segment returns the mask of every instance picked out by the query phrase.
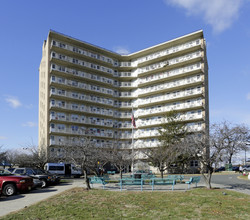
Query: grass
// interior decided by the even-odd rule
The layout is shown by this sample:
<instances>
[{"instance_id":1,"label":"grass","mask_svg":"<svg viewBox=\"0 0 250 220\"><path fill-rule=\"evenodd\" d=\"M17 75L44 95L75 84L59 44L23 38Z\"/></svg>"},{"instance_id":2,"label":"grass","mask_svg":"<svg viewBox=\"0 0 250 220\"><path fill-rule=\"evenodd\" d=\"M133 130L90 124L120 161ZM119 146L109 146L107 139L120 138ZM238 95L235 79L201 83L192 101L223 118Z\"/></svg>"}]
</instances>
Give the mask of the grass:
<instances>
[{"instance_id":1,"label":"grass","mask_svg":"<svg viewBox=\"0 0 250 220\"><path fill-rule=\"evenodd\" d=\"M248 180L248 176L244 176L242 175L237 178L241 179Z\"/></svg>"},{"instance_id":2,"label":"grass","mask_svg":"<svg viewBox=\"0 0 250 220\"><path fill-rule=\"evenodd\" d=\"M63 220L91 219L152 219L214 219L250 219L250 196L231 191L227 191L218 189L208 190L204 188L198 188L184 192L179 192L175 191L171 192L162 191L146 192L124 191L124 192L101 190L94 189L88 191L82 188L75 188L57 195L49 199L26 208L16 213L10 214L1 219L5 220L9 219L14 220L37 220L48 219L52 220L57 219Z\"/></svg>"}]
</instances>

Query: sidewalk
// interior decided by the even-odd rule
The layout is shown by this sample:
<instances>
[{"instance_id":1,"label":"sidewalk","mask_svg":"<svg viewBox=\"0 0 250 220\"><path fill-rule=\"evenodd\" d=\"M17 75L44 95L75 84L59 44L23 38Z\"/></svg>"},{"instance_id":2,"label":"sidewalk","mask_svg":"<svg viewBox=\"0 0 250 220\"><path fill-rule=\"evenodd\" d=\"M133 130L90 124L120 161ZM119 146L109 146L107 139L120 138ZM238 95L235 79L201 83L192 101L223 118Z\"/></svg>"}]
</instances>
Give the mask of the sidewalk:
<instances>
[{"instance_id":1,"label":"sidewalk","mask_svg":"<svg viewBox=\"0 0 250 220\"><path fill-rule=\"evenodd\" d=\"M32 191L27 193L14 195L15 196L5 197L1 196L0 199L0 217L1 217L15 211L17 211L26 207L34 204L64 191L75 187L82 186L83 186L82 181L83 183L83 179L81 182L74 181L67 183L63 183L53 186L49 186L48 188L32 190Z\"/></svg>"}]
</instances>

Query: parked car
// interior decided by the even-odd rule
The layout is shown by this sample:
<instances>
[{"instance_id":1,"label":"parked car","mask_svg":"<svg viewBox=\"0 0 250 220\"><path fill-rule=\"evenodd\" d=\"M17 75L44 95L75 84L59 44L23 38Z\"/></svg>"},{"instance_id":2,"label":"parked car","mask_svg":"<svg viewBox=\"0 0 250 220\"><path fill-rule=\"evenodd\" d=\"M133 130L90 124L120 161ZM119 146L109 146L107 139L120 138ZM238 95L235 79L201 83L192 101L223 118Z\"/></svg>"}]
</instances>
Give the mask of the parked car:
<instances>
[{"instance_id":1,"label":"parked car","mask_svg":"<svg viewBox=\"0 0 250 220\"><path fill-rule=\"evenodd\" d=\"M35 177L31 177L33 178L33 182L34 184L32 188L32 189L41 188L42 188L43 184L44 183L40 180L38 179L40 178Z\"/></svg>"},{"instance_id":2,"label":"parked car","mask_svg":"<svg viewBox=\"0 0 250 220\"><path fill-rule=\"evenodd\" d=\"M42 188L44 188L53 183L55 183L55 177L52 175L46 174L39 169L33 168L17 168L11 173L21 175L25 175L29 176L33 178L38 178L41 182L42 180Z\"/></svg>"},{"instance_id":3,"label":"parked car","mask_svg":"<svg viewBox=\"0 0 250 220\"><path fill-rule=\"evenodd\" d=\"M215 172L218 172L225 171L225 167L222 167L215 169Z\"/></svg>"},{"instance_id":4,"label":"parked car","mask_svg":"<svg viewBox=\"0 0 250 220\"><path fill-rule=\"evenodd\" d=\"M60 183L61 179L62 178L58 175L52 173L45 170L39 169L39 172L41 172L47 175L49 175L53 177L54 181L53 183L57 184Z\"/></svg>"},{"instance_id":5,"label":"parked car","mask_svg":"<svg viewBox=\"0 0 250 220\"><path fill-rule=\"evenodd\" d=\"M250 171L250 165L246 165L242 167L242 170L243 172Z\"/></svg>"},{"instance_id":6,"label":"parked car","mask_svg":"<svg viewBox=\"0 0 250 220\"><path fill-rule=\"evenodd\" d=\"M233 166L232 169L232 171L239 172L239 166Z\"/></svg>"},{"instance_id":7,"label":"parked car","mask_svg":"<svg viewBox=\"0 0 250 220\"><path fill-rule=\"evenodd\" d=\"M9 172L13 172L15 168L9 167L11 168L7 168L7 169Z\"/></svg>"},{"instance_id":8,"label":"parked car","mask_svg":"<svg viewBox=\"0 0 250 220\"><path fill-rule=\"evenodd\" d=\"M0 194L2 194L6 196L10 196L15 194L19 191L28 191L32 189L33 185L33 180L31 177L25 176L17 176L4 169L0 169Z\"/></svg>"},{"instance_id":9,"label":"parked car","mask_svg":"<svg viewBox=\"0 0 250 220\"><path fill-rule=\"evenodd\" d=\"M82 172L80 168L76 167L74 164L64 163L46 163L44 167L44 171L45 170L53 174L67 176L72 176L76 178L80 178L78 177L82 176Z\"/></svg>"}]
</instances>

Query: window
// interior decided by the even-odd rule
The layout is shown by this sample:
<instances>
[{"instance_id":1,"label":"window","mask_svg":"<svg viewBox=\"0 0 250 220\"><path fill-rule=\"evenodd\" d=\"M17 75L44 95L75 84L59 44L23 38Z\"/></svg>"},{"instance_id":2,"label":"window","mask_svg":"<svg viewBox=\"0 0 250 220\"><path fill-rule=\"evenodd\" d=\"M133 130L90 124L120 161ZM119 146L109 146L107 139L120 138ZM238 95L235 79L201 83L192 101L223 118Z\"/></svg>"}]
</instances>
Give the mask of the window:
<instances>
[{"instance_id":1,"label":"window","mask_svg":"<svg viewBox=\"0 0 250 220\"><path fill-rule=\"evenodd\" d=\"M24 169L17 169L15 172L15 174L24 174Z\"/></svg>"},{"instance_id":2,"label":"window","mask_svg":"<svg viewBox=\"0 0 250 220\"><path fill-rule=\"evenodd\" d=\"M198 161L194 160L196 161L190 161L190 166L193 167L198 167Z\"/></svg>"}]
</instances>

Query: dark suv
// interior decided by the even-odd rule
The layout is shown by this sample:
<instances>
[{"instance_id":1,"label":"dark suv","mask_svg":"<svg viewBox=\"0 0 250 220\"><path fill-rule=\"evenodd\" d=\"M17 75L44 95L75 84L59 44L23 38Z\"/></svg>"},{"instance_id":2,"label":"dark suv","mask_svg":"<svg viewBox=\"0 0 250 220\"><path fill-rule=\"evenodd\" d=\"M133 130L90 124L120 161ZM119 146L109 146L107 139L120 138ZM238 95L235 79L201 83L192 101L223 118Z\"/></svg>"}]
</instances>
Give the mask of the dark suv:
<instances>
[{"instance_id":1,"label":"dark suv","mask_svg":"<svg viewBox=\"0 0 250 220\"><path fill-rule=\"evenodd\" d=\"M56 181L54 176L49 174L45 174L42 170L34 168L17 168L11 173L21 175L26 175L35 178L37 178L42 181L42 188L46 187L51 184L55 183L55 181Z\"/></svg>"},{"instance_id":2,"label":"dark suv","mask_svg":"<svg viewBox=\"0 0 250 220\"><path fill-rule=\"evenodd\" d=\"M33 186L33 179L29 177L25 176L16 176L12 174L8 171L3 169L0 169L0 194L2 194L6 196L10 196L14 194L18 191L26 191L31 190L31 189Z\"/></svg>"}]
</instances>

